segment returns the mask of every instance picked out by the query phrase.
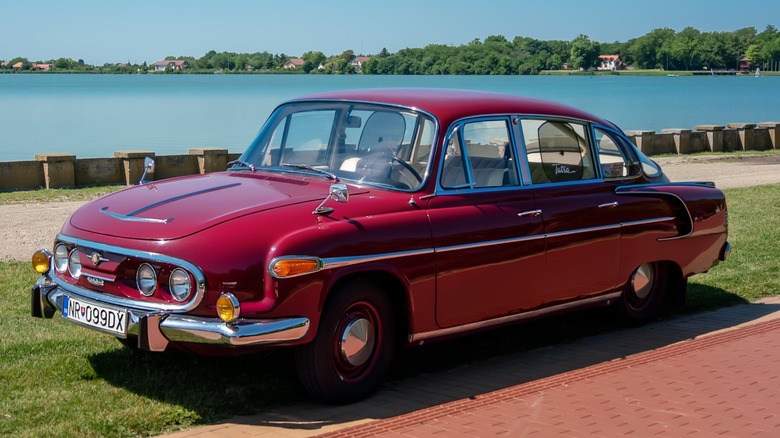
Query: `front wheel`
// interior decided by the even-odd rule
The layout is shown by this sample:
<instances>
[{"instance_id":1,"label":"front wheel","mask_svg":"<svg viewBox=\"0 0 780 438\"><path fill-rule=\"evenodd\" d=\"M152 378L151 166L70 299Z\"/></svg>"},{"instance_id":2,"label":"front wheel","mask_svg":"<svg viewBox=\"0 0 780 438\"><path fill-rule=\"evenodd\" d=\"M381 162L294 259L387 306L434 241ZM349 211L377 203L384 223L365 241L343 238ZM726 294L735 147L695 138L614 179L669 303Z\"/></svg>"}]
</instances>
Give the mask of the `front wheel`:
<instances>
[{"instance_id":1,"label":"front wheel","mask_svg":"<svg viewBox=\"0 0 780 438\"><path fill-rule=\"evenodd\" d=\"M618 317L623 322L630 325L642 325L655 319L661 312L668 283L666 270L660 262L641 264L632 274L626 284L621 297L614 307Z\"/></svg>"},{"instance_id":2,"label":"front wheel","mask_svg":"<svg viewBox=\"0 0 780 438\"><path fill-rule=\"evenodd\" d=\"M395 347L392 305L385 292L370 282L361 280L350 283L334 292L333 296L326 302L315 341L298 348L296 355L296 366L300 382L312 396L326 402L340 404L355 402L368 396L378 387L389 367Z\"/></svg>"}]
</instances>

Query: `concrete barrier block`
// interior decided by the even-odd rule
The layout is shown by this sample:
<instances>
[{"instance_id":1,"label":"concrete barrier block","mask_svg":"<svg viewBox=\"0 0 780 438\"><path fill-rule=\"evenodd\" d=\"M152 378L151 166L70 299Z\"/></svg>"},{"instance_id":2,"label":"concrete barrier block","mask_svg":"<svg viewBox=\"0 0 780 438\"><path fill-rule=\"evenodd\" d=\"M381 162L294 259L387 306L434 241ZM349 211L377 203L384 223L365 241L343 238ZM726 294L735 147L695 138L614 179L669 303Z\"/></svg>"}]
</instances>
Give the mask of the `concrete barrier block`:
<instances>
[{"instance_id":1,"label":"concrete barrier block","mask_svg":"<svg viewBox=\"0 0 780 438\"><path fill-rule=\"evenodd\" d=\"M144 159L147 157L154 157L155 153L150 151L130 150L124 151L115 151L114 156L122 160L124 175L124 184L129 186L138 184L140 181L144 171Z\"/></svg>"},{"instance_id":2,"label":"concrete barrier block","mask_svg":"<svg viewBox=\"0 0 780 438\"><path fill-rule=\"evenodd\" d=\"M773 149L780 149L780 144L777 143L780 141L780 122L762 122L758 124L758 127L767 129L771 144Z\"/></svg>"},{"instance_id":3,"label":"concrete barrier block","mask_svg":"<svg viewBox=\"0 0 780 438\"><path fill-rule=\"evenodd\" d=\"M43 163L43 169L45 185L46 189L65 188L71 188L75 187L75 166L76 156L71 154L35 154L35 160Z\"/></svg>"},{"instance_id":4,"label":"concrete barrier block","mask_svg":"<svg viewBox=\"0 0 780 438\"><path fill-rule=\"evenodd\" d=\"M679 154L691 154L691 129L671 128L668 129L663 129L660 134L671 134L673 139L675 151Z\"/></svg>"},{"instance_id":5,"label":"concrete barrier block","mask_svg":"<svg viewBox=\"0 0 780 438\"><path fill-rule=\"evenodd\" d=\"M227 168L228 158L228 150L221 148L197 148L189 150L189 154L197 156L199 167L199 171L201 174L213 172L223 171Z\"/></svg>"}]
</instances>

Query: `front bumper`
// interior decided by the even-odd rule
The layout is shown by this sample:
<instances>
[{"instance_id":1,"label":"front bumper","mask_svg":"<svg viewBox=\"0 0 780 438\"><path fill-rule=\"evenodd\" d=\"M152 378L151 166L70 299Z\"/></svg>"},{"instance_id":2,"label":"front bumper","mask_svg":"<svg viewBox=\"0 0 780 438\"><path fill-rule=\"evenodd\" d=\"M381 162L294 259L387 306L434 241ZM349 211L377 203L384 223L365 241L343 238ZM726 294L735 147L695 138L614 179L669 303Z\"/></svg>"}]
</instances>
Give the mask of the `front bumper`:
<instances>
[{"instance_id":1,"label":"front bumper","mask_svg":"<svg viewBox=\"0 0 780 438\"><path fill-rule=\"evenodd\" d=\"M128 312L127 335L138 337L138 348L150 351L164 351L169 342L180 342L232 346L247 346L270 345L294 342L304 338L309 330L310 319L301 317L277 319L241 319L228 324L217 318L197 317L162 311L155 311L127 308L122 308ZM43 275L32 289L31 312L33 317L52 318L57 313L62 311L65 292L47 276ZM86 301L96 301L90 298L86 298L73 291L67 291L67 295Z\"/></svg>"}]
</instances>

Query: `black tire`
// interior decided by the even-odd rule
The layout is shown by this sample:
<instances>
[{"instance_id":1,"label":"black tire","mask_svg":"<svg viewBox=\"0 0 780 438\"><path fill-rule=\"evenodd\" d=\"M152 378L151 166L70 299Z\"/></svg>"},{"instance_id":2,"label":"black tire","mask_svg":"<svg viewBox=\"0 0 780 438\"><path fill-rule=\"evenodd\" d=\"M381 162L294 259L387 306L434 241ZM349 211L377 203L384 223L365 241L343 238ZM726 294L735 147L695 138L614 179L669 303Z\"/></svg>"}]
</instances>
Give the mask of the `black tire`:
<instances>
[{"instance_id":1,"label":"black tire","mask_svg":"<svg viewBox=\"0 0 780 438\"><path fill-rule=\"evenodd\" d=\"M395 348L395 340L392 304L383 290L369 281L360 280L349 283L335 291L325 305L315 341L297 348L295 360L298 376L305 389L315 398L328 403L343 404L359 401L372 393L380 384L389 368Z\"/></svg>"},{"instance_id":2,"label":"black tire","mask_svg":"<svg viewBox=\"0 0 780 438\"><path fill-rule=\"evenodd\" d=\"M661 263L655 262L641 265L635 269L626 283L622 295L614 307L618 317L623 323L634 326L645 324L657 318L663 307L668 281L668 273Z\"/></svg>"}]
</instances>

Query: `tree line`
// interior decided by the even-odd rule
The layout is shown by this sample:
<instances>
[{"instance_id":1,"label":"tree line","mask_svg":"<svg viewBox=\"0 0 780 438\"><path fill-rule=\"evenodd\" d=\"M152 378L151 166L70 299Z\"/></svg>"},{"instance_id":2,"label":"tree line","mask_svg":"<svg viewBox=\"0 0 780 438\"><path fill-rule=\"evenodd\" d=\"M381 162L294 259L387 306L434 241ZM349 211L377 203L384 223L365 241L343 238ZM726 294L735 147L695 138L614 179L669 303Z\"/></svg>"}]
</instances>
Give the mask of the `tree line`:
<instances>
[{"instance_id":1,"label":"tree line","mask_svg":"<svg viewBox=\"0 0 780 438\"><path fill-rule=\"evenodd\" d=\"M189 66L188 72L200 73L275 72L321 74L347 74L351 73L417 75L517 75L538 74L546 70L589 70L597 67L600 54L618 54L625 66L638 69L688 70L717 69L737 69L741 58L750 58L753 64L766 70L777 70L780 66L780 31L772 24L759 33L755 27L748 27L731 32L702 32L692 27L677 31L667 28L655 29L642 36L623 42L604 43L592 40L584 34L570 41L556 40L545 41L519 36L511 40L499 35L489 36L483 40L477 39L459 46L431 44L421 48L406 48L393 53L383 49L360 66L353 65L357 56L351 49L330 57L319 51L309 51L300 56L304 63L294 69L282 68L293 57L268 52L240 53L210 51L199 58L188 56L169 56L165 60L186 60ZM44 62L51 65L51 71L73 72L128 73L144 73L153 71L153 67L146 64L108 64L93 66L66 57ZM4 63L0 69L13 70L13 65L22 62L21 70L33 70L35 64L20 56ZM177 70L168 70L172 73L182 73Z\"/></svg>"}]
</instances>

